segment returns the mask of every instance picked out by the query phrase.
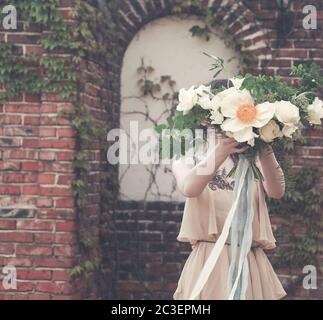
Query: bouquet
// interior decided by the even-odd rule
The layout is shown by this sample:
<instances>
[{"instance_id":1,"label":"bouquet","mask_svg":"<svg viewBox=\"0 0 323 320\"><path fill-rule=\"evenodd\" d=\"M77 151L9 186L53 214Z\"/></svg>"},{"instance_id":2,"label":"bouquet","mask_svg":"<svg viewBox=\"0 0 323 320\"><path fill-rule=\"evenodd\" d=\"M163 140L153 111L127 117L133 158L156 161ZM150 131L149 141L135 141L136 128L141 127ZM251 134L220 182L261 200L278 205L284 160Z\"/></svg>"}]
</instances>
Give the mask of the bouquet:
<instances>
[{"instance_id":1,"label":"bouquet","mask_svg":"<svg viewBox=\"0 0 323 320\"><path fill-rule=\"evenodd\" d=\"M202 129L210 126L223 135L233 138L242 145L248 144L251 148L244 153L240 153L238 162L228 174L235 174L235 180L233 204L227 216L220 236L216 242L206 262L190 295L190 299L194 299L203 288L222 250L231 228L231 257L228 280L228 299L244 300L248 281L248 264L247 255L250 250L252 242L252 225L253 217L252 192L254 179L264 179L255 164L255 158L258 152L269 145L284 141L294 141L303 128L321 125L321 119L323 115L323 102L316 96L315 92L319 86L323 85L320 66L313 63L305 65L301 64L293 68L291 75L300 78L300 87L292 87L281 81L280 77L271 77L262 75L254 76L250 74L235 77L228 80L233 85L216 89L202 84L180 89L178 97L179 102L174 113L169 116L166 124L160 124L155 127L156 132L162 133L160 140L161 157L176 157L187 152L196 142L196 129ZM206 54L215 60L212 70L216 70L214 77L218 75L223 69L223 60L212 55ZM164 148L165 144L170 144L172 148ZM238 255L238 245L240 250Z\"/></svg>"},{"instance_id":2,"label":"bouquet","mask_svg":"<svg viewBox=\"0 0 323 320\"><path fill-rule=\"evenodd\" d=\"M293 68L291 74L301 79L299 88L292 87L281 81L281 77L273 77L261 75L255 76L248 74L229 79L230 87L211 88L211 85L192 85L189 89L181 88L178 95L178 104L174 113L167 118L167 124L159 124L154 129L159 133L164 133L160 141L160 147L161 157L176 157L187 152L189 148L194 146L196 140L195 129L205 129L210 126L227 137L232 137L243 146L247 144L251 146L245 154L250 160L254 159L258 151L270 144L274 144L283 140L292 141L301 134L301 130L306 127L320 126L323 115L323 102L316 96L315 92L319 86L323 85L320 66L314 63L306 65L301 64ZM223 59L204 53L215 60L211 70L215 70L214 78L223 70ZM260 172L251 160L252 168L256 178L262 178ZM170 143L171 149L162 149L166 140ZM236 165L227 175L232 176L236 169ZM179 144L181 148L174 148L175 143ZM190 137L194 138L186 141Z\"/></svg>"}]
</instances>

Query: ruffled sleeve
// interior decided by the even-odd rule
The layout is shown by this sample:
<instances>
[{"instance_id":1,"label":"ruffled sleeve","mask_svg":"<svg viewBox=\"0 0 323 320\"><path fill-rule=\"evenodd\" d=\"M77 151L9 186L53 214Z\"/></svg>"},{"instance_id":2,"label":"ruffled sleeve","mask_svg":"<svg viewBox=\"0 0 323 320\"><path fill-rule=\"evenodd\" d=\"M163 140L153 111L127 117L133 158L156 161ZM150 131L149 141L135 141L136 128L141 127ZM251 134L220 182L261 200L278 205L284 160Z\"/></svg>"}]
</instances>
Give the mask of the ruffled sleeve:
<instances>
[{"instance_id":1,"label":"ruffled sleeve","mask_svg":"<svg viewBox=\"0 0 323 320\"><path fill-rule=\"evenodd\" d=\"M208 188L206 187L201 194L196 197L186 198L180 231L177 237L178 241L186 242L190 242L191 244L195 244L197 240L201 239L210 240L215 240L218 235L218 229L217 224L216 213L213 201L211 201Z\"/></svg>"},{"instance_id":2,"label":"ruffled sleeve","mask_svg":"<svg viewBox=\"0 0 323 320\"><path fill-rule=\"evenodd\" d=\"M267 206L265 200L265 192L262 180L256 180L256 185L258 197L257 195L256 200L256 208L257 212L255 212L254 220L253 225L253 241L259 244L264 249L272 249L276 247L276 240L273 234L272 228L270 220Z\"/></svg>"}]
</instances>

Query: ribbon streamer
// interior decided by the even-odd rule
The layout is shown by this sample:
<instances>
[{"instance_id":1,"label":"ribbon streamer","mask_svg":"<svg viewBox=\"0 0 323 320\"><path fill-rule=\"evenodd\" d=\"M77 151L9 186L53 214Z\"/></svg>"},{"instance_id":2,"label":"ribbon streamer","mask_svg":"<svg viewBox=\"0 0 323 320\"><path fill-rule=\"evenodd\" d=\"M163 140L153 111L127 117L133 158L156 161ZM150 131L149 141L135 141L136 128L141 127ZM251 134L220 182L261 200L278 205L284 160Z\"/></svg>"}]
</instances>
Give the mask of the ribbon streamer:
<instances>
[{"instance_id":1,"label":"ribbon streamer","mask_svg":"<svg viewBox=\"0 0 323 320\"><path fill-rule=\"evenodd\" d=\"M252 242L252 223L254 214L253 205L253 185L254 175L251 166L249 165L245 181L243 181L243 189L234 219L231 230L231 258L228 281L228 300L244 300L245 298L248 281L249 268L247 255L250 250ZM237 264L237 248L239 244L240 249L238 270L236 270ZM246 158L242 161L248 161Z\"/></svg>"},{"instance_id":2,"label":"ribbon streamer","mask_svg":"<svg viewBox=\"0 0 323 320\"><path fill-rule=\"evenodd\" d=\"M195 300L205 285L219 257L221 253L229 233L230 228L232 224L232 220L239 210L238 205L241 200L241 193L244 186L247 180L246 177L247 173L250 168L250 163L247 159L243 157L239 157L238 166L236 172L236 176L234 190L234 199L233 204L228 214L226 219L220 236L216 242L202 269L200 274L189 298L189 300ZM230 296L234 293L237 286L236 280L231 291ZM238 274L240 276L240 270L242 267L239 263ZM245 268L244 274L246 270ZM241 251L240 254L241 257Z\"/></svg>"}]
</instances>

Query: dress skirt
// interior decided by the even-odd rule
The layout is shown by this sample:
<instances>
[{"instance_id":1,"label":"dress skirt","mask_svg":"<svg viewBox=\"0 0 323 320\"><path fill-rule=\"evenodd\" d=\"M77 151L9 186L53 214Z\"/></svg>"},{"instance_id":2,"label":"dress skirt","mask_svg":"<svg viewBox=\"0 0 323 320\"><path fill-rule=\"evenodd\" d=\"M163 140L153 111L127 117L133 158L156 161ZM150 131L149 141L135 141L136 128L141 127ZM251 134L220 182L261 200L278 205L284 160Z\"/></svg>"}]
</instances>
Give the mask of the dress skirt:
<instances>
[{"instance_id":1,"label":"dress skirt","mask_svg":"<svg viewBox=\"0 0 323 320\"><path fill-rule=\"evenodd\" d=\"M267 257L262 248L258 247L253 247L248 254L249 274L246 295L246 300L275 300L280 299L286 295L286 293L272 267L270 262ZM215 243L207 242L198 242L193 248L183 268L181 275L179 279L177 288L173 295L174 300L188 300L191 293L201 271ZM209 278L204 287L201 291L198 297L199 300L227 300L227 283L230 258L230 245L226 244L223 249L215 266L211 273Z\"/></svg>"}]
</instances>

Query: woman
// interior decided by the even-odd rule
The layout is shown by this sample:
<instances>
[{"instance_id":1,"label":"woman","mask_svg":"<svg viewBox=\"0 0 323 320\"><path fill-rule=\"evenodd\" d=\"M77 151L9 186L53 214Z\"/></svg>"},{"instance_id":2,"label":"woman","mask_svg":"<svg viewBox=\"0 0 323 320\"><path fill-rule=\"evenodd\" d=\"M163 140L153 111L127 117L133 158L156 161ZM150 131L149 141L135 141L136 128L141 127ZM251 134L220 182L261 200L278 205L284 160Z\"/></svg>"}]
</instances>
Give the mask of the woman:
<instances>
[{"instance_id":1,"label":"woman","mask_svg":"<svg viewBox=\"0 0 323 320\"><path fill-rule=\"evenodd\" d=\"M184 266L173 296L175 300L189 299L191 293L205 262L221 232L227 215L230 210L233 199L234 178L226 177L227 174L237 160L239 153L246 151L248 147L238 148L238 143L233 138L229 138L218 135L211 139L210 146L200 159L193 157L193 162L189 163L186 155L172 162L172 170L176 180L178 189L186 198L181 227L177 240L184 242L191 242L192 250ZM264 251L275 248L275 239L273 235L265 199L265 191L269 197L280 199L283 195L285 190L284 174L278 163L271 147L269 146L256 157L256 163L264 177L264 181L255 180L253 206L254 204L254 215L252 227L253 233L253 240L251 249L248 255L249 272L246 299L264 299L268 300L281 299L286 294ZM230 259L230 234L225 245L207 281L197 299L203 300L208 299L227 299L227 282Z\"/></svg>"}]
</instances>

